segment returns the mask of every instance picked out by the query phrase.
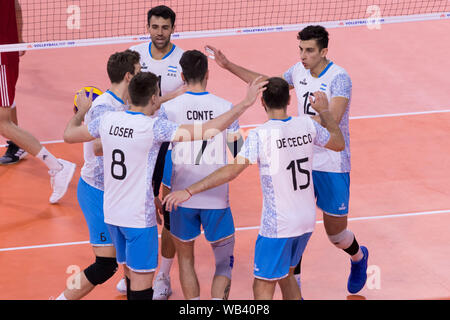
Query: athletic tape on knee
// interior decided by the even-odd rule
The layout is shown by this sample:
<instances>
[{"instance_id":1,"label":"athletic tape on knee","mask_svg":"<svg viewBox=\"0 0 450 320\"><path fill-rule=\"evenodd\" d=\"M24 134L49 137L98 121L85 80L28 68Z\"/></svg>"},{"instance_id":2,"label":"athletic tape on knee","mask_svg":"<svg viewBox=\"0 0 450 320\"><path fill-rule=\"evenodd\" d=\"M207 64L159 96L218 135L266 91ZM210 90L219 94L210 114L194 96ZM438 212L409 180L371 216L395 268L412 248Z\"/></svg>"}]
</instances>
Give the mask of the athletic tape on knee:
<instances>
[{"instance_id":1,"label":"athletic tape on knee","mask_svg":"<svg viewBox=\"0 0 450 320\"><path fill-rule=\"evenodd\" d=\"M329 240L337 247L341 249L345 249L349 248L352 244L354 239L354 235L351 231L347 229L336 235L328 235Z\"/></svg>"},{"instance_id":2,"label":"athletic tape on knee","mask_svg":"<svg viewBox=\"0 0 450 320\"><path fill-rule=\"evenodd\" d=\"M211 244L214 254L216 267L215 276L221 275L227 277L231 280L231 275L234 262L234 258L233 254L234 250L235 240L234 234L232 237Z\"/></svg>"},{"instance_id":3,"label":"athletic tape on knee","mask_svg":"<svg viewBox=\"0 0 450 320\"><path fill-rule=\"evenodd\" d=\"M105 257L96 257L96 261L83 271L87 279L94 285L98 285L104 283L114 275L118 268L118 265L115 258Z\"/></svg>"}]
</instances>

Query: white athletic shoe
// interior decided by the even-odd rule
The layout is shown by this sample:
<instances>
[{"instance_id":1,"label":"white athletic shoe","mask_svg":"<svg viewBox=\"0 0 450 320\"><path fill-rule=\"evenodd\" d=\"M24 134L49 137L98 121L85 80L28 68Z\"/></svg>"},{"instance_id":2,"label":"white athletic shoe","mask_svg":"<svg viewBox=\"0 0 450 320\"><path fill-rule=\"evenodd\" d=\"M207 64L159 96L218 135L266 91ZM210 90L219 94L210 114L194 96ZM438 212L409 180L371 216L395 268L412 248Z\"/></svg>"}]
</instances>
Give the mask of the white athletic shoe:
<instances>
[{"instance_id":1,"label":"white athletic shoe","mask_svg":"<svg viewBox=\"0 0 450 320\"><path fill-rule=\"evenodd\" d=\"M62 159L58 159L58 162L64 167L60 171L56 171L50 170L49 173L51 177L51 184L53 191L49 199L50 203L54 204L58 202L65 194L68 188L68 186L75 172L76 164Z\"/></svg>"},{"instance_id":2,"label":"white athletic shoe","mask_svg":"<svg viewBox=\"0 0 450 320\"><path fill-rule=\"evenodd\" d=\"M167 277L163 274L159 274L156 278L154 282L153 290L154 290L153 296L153 300L168 300L168 299L172 293L172 291L170 283L170 276L167 276Z\"/></svg>"},{"instance_id":3,"label":"white athletic shoe","mask_svg":"<svg viewBox=\"0 0 450 320\"><path fill-rule=\"evenodd\" d=\"M126 295L127 293L127 288L125 278L123 278L117 283L116 287L117 291L122 295Z\"/></svg>"}]
</instances>

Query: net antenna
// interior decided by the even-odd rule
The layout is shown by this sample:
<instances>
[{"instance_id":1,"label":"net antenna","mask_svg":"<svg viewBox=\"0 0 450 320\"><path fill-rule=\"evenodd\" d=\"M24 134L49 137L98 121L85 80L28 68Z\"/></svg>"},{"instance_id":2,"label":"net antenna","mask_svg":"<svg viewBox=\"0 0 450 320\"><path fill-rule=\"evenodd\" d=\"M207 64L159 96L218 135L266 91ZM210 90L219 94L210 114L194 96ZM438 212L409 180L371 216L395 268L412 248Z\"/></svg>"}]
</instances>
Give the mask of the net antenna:
<instances>
[{"instance_id":1,"label":"net antenna","mask_svg":"<svg viewBox=\"0 0 450 320\"><path fill-rule=\"evenodd\" d=\"M380 29L382 24L418 21L450 19L450 1L404 0L391 1L385 0L306 0L302 1L292 0L173 0L161 2L173 9L177 15L173 39L182 39L239 35L274 32L298 31L308 25L319 24L327 28L366 26L370 29ZM55 0L19 0L22 11L22 30L23 43L0 45L0 52L113 44L148 41L150 37L146 34L145 28L148 9L161 3L155 1L137 0L75 0L71 1Z\"/></svg>"}]
</instances>

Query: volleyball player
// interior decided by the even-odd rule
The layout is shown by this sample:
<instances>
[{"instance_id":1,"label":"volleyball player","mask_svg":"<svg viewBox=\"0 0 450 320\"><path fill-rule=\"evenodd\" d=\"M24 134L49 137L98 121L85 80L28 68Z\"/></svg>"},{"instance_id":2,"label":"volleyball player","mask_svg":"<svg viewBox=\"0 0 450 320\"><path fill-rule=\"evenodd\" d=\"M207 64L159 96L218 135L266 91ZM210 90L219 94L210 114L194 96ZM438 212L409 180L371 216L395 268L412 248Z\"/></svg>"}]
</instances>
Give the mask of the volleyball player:
<instances>
[{"instance_id":1,"label":"volleyball player","mask_svg":"<svg viewBox=\"0 0 450 320\"><path fill-rule=\"evenodd\" d=\"M85 142L83 146L84 152L84 164L82 168L77 191L78 201L86 220L89 232L90 240L96 261L76 276L79 280L80 286L76 288L66 288L56 300L79 300L93 290L95 286L104 283L114 275L117 270L116 253L107 226L104 221L103 207L104 181L103 156L95 156L102 152L101 140ZM84 117L84 122L87 126L93 121L109 111L122 111L127 110L128 88L130 82L134 75L140 71L140 58L139 53L129 50L118 52L110 56L107 65L107 71L111 84L110 88L93 102L91 107ZM78 96L77 106L86 104L86 94Z\"/></svg>"},{"instance_id":2,"label":"volleyball player","mask_svg":"<svg viewBox=\"0 0 450 320\"><path fill-rule=\"evenodd\" d=\"M260 231L255 245L253 293L255 299L272 299L276 284L279 283L284 299L301 299L301 292L293 276L293 272L301 257L315 226L316 214L313 183L311 175L314 152L313 144L338 151L343 150L345 143L341 132L329 109L326 95L322 92L315 92L315 101L310 98L311 105L319 114L323 127L308 117L289 117L286 112L290 97L288 83L280 78L270 78L262 97L262 103L270 120L250 131L243 147L233 163L219 169L200 181L170 194L162 201L170 208L180 209L180 204L212 188L216 188L234 179L252 163L258 163L263 195L263 205Z\"/></svg>"},{"instance_id":3,"label":"volleyball player","mask_svg":"<svg viewBox=\"0 0 450 320\"><path fill-rule=\"evenodd\" d=\"M151 181L158 151L162 142L169 141L183 141L208 139L227 128L248 108L253 104L257 96L263 89L264 81L257 84L255 80L249 87L245 99L226 113L201 125L179 125L159 117L152 117L160 106L159 98L158 77L149 72L143 72L134 76L129 86L131 104L129 110L124 112L109 112L86 125L81 125L86 110L82 109L69 121L64 134L64 141L71 143L90 141L101 137L104 156L104 214L116 251L117 262L124 265L129 282L129 299L152 299L153 295L152 285L154 272L157 267L158 257L158 239L153 191Z\"/></svg>"},{"instance_id":4,"label":"volleyball player","mask_svg":"<svg viewBox=\"0 0 450 320\"><path fill-rule=\"evenodd\" d=\"M326 93L330 106L330 111L334 118L339 124L345 139L345 150L337 152L316 146L312 175L314 182L317 205L323 212L323 219L326 232L331 243L348 254L351 260L351 271L348 279L347 290L353 294L358 292L364 287L367 277L368 249L359 245L354 234L347 228L350 186L350 153L349 114L352 86L351 80L346 70L327 59L329 35L325 28L321 26L308 26L298 33L300 56L301 60L284 73L283 77L289 84L291 89L295 89L298 101L298 114L310 116L321 122L315 111L311 109L309 97L314 92L319 90ZM221 66L245 81L249 82L261 75L230 62L217 48L209 47L214 52L216 62ZM300 286L300 263L296 270L298 282Z\"/></svg>"},{"instance_id":5,"label":"volleyball player","mask_svg":"<svg viewBox=\"0 0 450 320\"><path fill-rule=\"evenodd\" d=\"M48 168L53 191L49 200L52 204L57 203L65 194L75 171L76 165L73 163L62 159L58 159L44 147L42 146L36 138L26 131L17 126L17 113L15 103L15 91L19 73L19 52L2 52L0 55L0 134L11 141L8 142L8 148L4 156L0 158L0 164L9 164L17 162L28 153L40 159ZM18 1L6 0L2 2L0 13L0 44L13 44L21 41L21 27L18 28L17 23L21 24L21 8ZM16 12L18 16L16 19Z\"/></svg>"},{"instance_id":6,"label":"volleyball player","mask_svg":"<svg viewBox=\"0 0 450 320\"><path fill-rule=\"evenodd\" d=\"M152 41L133 46L130 49L140 53L142 71L149 71L157 75L161 98L160 103L170 100L185 91L184 84L180 74L181 72L179 61L184 51L180 48L171 42L171 36L175 29L176 14L172 9L164 5L160 5L149 10L147 14L147 31L150 35ZM170 235L170 217L168 211L164 211L164 222L161 233L161 264L157 275L155 279L154 292L154 300L167 300L172 293L170 281L170 271L175 253L175 248ZM163 196L169 193L171 184L172 163L171 154L168 142L162 144L155 167L155 171L153 179L155 196L158 198L161 180L163 184L162 191ZM124 294L125 291L125 283L123 279L117 284L117 289Z\"/></svg>"},{"instance_id":7,"label":"volleyball player","mask_svg":"<svg viewBox=\"0 0 450 320\"><path fill-rule=\"evenodd\" d=\"M200 293L200 288L194 264L194 250L195 240L201 233L202 226L206 239L211 245L215 259L215 271L211 288L211 299L228 299L231 283L231 279L234 256L234 223L229 203L228 185L225 184L214 189L195 195L176 210L170 211L170 230L174 240L178 259L180 278L183 294L186 299L199 299ZM206 91L209 73L207 56L196 50L189 50L184 53L180 61L183 79L187 84L187 91L182 95L163 104L160 111L160 117L181 124L188 124L201 123L217 117L232 108L233 104ZM180 190L201 179L227 163L227 143L233 144L237 141L242 141L237 120L224 132L216 135L214 139L201 141L174 143L172 154L173 161L172 188Z\"/></svg>"}]
</instances>

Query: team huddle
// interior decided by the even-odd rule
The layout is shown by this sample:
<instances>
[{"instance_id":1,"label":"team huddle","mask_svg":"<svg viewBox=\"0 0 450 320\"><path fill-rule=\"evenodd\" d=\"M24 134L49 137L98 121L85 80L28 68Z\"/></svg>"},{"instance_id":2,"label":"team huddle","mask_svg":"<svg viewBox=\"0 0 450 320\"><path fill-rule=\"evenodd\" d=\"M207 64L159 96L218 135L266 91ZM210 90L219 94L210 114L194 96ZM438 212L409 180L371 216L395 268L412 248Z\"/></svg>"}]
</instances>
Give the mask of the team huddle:
<instances>
[{"instance_id":1,"label":"team huddle","mask_svg":"<svg viewBox=\"0 0 450 320\"><path fill-rule=\"evenodd\" d=\"M147 20L151 41L111 55L107 63L107 70L111 85L107 91L92 101L92 93L80 92L77 97L78 110L66 127L63 139L69 143L84 143L84 162L77 190L78 201L88 226L90 239L96 261L79 274L80 287L66 288L57 299L81 299L97 285L104 283L117 272L119 263L123 266L124 276L116 288L131 300L166 300L171 295L170 270L175 254L178 259L181 288L185 299L200 299L200 287L194 264L194 244L202 229L213 251L215 271L211 287L211 299L229 299L233 266L239 262L234 260L235 226L229 200L229 183L251 164L258 164L263 200L260 229L254 249L253 294L255 299L272 299L278 282L284 299L302 299L300 276L302 255L316 225L316 206L322 211L325 229L331 242L350 256L351 266L347 289L352 294L359 292L365 286L368 255L367 248L359 245L353 233L346 228L349 203L350 168L349 110L352 84L346 71L326 58L329 34L322 26L309 26L298 33L301 61L279 76L271 77L249 70L232 62L217 48L210 46L206 48L217 64L247 83L247 92L240 103L235 104L208 92L208 57L199 50L184 51L169 40L175 26L175 13L165 5L149 9ZM240 132L239 119L259 98L267 114L267 122L249 131L245 140ZM287 115L291 89L295 90L298 101L298 117ZM163 224L159 247L157 224ZM234 159L229 160L228 149Z\"/></svg>"}]
</instances>

